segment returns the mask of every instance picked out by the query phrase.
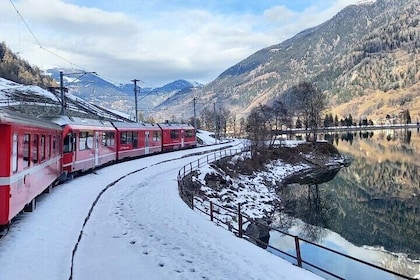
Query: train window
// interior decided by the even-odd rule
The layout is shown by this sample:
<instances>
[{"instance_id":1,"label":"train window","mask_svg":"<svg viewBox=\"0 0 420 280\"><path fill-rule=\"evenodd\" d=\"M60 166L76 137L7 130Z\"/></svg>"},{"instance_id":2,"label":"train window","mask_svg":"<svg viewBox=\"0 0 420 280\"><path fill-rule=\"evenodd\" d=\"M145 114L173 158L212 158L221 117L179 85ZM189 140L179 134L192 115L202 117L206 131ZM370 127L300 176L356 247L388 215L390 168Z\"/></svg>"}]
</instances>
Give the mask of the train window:
<instances>
[{"instance_id":1,"label":"train window","mask_svg":"<svg viewBox=\"0 0 420 280\"><path fill-rule=\"evenodd\" d=\"M40 140L39 156L41 161L44 161L45 159L45 144L46 138L45 140L45 135L41 135Z\"/></svg>"},{"instance_id":2,"label":"train window","mask_svg":"<svg viewBox=\"0 0 420 280\"><path fill-rule=\"evenodd\" d=\"M29 157L30 151L30 145L31 139L30 134L24 134L23 141L23 166L21 167L25 168L29 167L29 163L30 161Z\"/></svg>"},{"instance_id":3,"label":"train window","mask_svg":"<svg viewBox=\"0 0 420 280\"><path fill-rule=\"evenodd\" d=\"M126 144L127 142L127 133L125 132L121 132L120 135L120 144Z\"/></svg>"},{"instance_id":4,"label":"train window","mask_svg":"<svg viewBox=\"0 0 420 280\"><path fill-rule=\"evenodd\" d=\"M84 150L88 148L87 143L87 132L80 132L79 135L79 150Z\"/></svg>"},{"instance_id":5,"label":"train window","mask_svg":"<svg viewBox=\"0 0 420 280\"><path fill-rule=\"evenodd\" d=\"M138 146L138 133L136 132L132 132L132 138L133 136L132 140L133 148L137 148Z\"/></svg>"},{"instance_id":6,"label":"train window","mask_svg":"<svg viewBox=\"0 0 420 280\"><path fill-rule=\"evenodd\" d=\"M88 149L92 149L93 147L94 142L93 139L94 139L93 136L93 132L91 131L89 132L87 132L87 147Z\"/></svg>"},{"instance_id":7,"label":"train window","mask_svg":"<svg viewBox=\"0 0 420 280\"><path fill-rule=\"evenodd\" d=\"M179 131L177 130L172 130L171 129L170 134L171 139L178 139L179 137Z\"/></svg>"},{"instance_id":8,"label":"train window","mask_svg":"<svg viewBox=\"0 0 420 280\"><path fill-rule=\"evenodd\" d=\"M102 145L104 146L113 147L115 144L115 136L114 132L103 132L102 137Z\"/></svg>"},{"instance_id":9,"label":"train window","mask_svg":"<svg viewBox=\"0 0 420 280\"><path fill-rule=\"evenodd\" d=\"M48 136L46 139L46 157L47 159L51 158L51 137L53 136L49 135Z\"/></svg>"},{"instance_id":10,"label":"train window","mask_svg":"<svg viewBox=\"0 0 420 280\"><path fill-rule=\"evenodd\" d=\"M38 163L39 155L39 151L38 147L39 143L39 135L35 134L34 136L33 134L32 149L32 162L34 163Z\"/></svg>"},{"instance_id":11,"label":"train window","mask_svg":"<svg viewBox=\"0 0 420 280\"><path fill-rule=\"evenodd\" d=\"M65 137L64 139L63 152L64 153L72 152L73 151L73 147L72 142L73 138L72 133L68 133ZM53 148L55 154L56 152L56 140L54 136L53 143Z\"/></svg>"},{"instance_id":12,"label":"train window","mask_svg":"<svg viewBox=\"0 0 420 280\"><path fill-rule=\"evenodd\" d=\"M13 134L13 138L12 157L13 163L12 169L13 167L13 172L17 172L18 168L18 136L17 134Z\"/></svg>"},{"instance_id":13,"label":"train window","mask_svg":"<svg viewBox=\"0 0 420 280\"><path fill-rule=\"evenodd\" d=\"M108 146L114 147L115 145L115 133L113 132L109 132L109 136L108 141L109 139L109 144Z\"/></svg>"},{"instance_id":14,"label":"train window","mask_svg":"<svg viewBox=\"0 0 420 280\"><path fill-rule=\"evenodd\" d=\"M153 141L159 141L160 139L160 132L158 131L154 131L153 134Z\"/></svg>"},{"instance_id":15,"label":"train window","mask_svg":"<svg viewBox=\"0 0 420 280\"><path fill-rule=\"evenodd\" d=\"M93 149L93 132L89 132L85 131L86 132L80 132L79 135L79 150Z\"/></svg>"},{"instance_id":16,"label":"train window","mask_svg":"<svg viewBox=\"0 0 420 280\"><path fill-rule=\"evenodd\" d=\"M137 133L133 133L132 131L127 131L129 132L121 132L120 136L120 144L131 144L136 147L137 147ZM132 135L135 134L135 136ZM135 144L134 142L135 139Z\"/></svg>"},{"instance_id":17,"label":"train window","mask_svg":"<svg viewBox=\"0 0 420 280\"><path fill-rule=\"evenodd\" d=\"M194 130L186 130L185 132L185 136L188 137L193 137L194 135Z\"/></svg>"},{"instance_id":18,"label":"train window","mask_svg":"<svg viewBox=\"0 0 420 280\"><path fill-rule=\"evenodd\" d=\"M52 153L54 157L57 153L56 148L56 136L53 136L52 141Z\"/></svg>"}]
</instances>

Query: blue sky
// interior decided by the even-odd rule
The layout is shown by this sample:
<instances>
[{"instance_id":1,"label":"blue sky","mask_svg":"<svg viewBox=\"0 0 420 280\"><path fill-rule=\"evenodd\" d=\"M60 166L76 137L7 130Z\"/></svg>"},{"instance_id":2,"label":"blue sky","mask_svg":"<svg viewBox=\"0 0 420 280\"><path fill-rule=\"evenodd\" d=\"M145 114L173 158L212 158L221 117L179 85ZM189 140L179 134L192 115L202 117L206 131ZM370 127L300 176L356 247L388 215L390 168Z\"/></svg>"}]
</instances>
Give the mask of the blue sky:
<instances>
[{"instance_id":1,"label":"blue sky","mask_svg":"<svg viewBox=\"0 0 420 280\"><path fill-rule=\"evenodd\" d=\"M0 2L0 40L5 42L10 48L30 63L41 68L60 67L82 68L88 71L94 71L111 81L127 83L134 78L144 80L144 86L157 87L178 79L184 79L206 83L212 81L223 71L261 49L281 42L307 28L315 26L329 19L346 6L360 1L358 0L328 0L324 1L306 0L223 0L152 0L148 1L128 0L10 0ZM15 10L12 2L33 32L33 36Z\"/></svg>"}]
</instances>

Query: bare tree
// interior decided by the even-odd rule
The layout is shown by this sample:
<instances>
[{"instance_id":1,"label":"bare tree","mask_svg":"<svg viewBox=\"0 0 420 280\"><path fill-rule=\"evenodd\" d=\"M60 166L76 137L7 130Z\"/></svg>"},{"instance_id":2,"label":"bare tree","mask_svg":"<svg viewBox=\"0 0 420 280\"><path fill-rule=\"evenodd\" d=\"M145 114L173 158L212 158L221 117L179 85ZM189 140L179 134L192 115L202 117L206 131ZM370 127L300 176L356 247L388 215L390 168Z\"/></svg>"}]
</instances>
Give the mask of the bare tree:
<instances>
[{"instance_id":1,"label":"bare tree","mask_svg":"<svg viewBox=\"0 0 420 280\"><path fill-rule=\"evenodd\" d=\"M245 129L248 135L248 137L251 143L251 157L255 158L258 152L264 150L266 147L267 140L270 139L272 129L267 120L264 110L267 108L261 107L254 108L248 116L246 122L246 127Z\"/></svg>"},{"instance_id":2,"label":"bare tree","mask_svg":"<svg viewBox=\"0 0 420 280\"><path fill-rule=\"evenodd\" d=\"M200 114L201 116L201 120L202 128L208 131L215 131L215 123L214 119L215 115L214 116L214 111L209 109L210 108L205 107L201 112Z\"/></svg>"},{"instance_id":3,"label":"bare tree","mask_svg":"<svg viewBox=\"0 0 420 280\"><path fill-rule=\"evenodd\" d=\"M324 95L314 84L307 82L303 82L295 86L288 92L289 96L289 101L291 101L291 108L296 112L298 116L302 117L305 128L310 130L313 134L313 140L315 143L317 136L317 132L318 128L321 123L321 113L325 107L325 99Z\"/></svg>"}]
</instances>

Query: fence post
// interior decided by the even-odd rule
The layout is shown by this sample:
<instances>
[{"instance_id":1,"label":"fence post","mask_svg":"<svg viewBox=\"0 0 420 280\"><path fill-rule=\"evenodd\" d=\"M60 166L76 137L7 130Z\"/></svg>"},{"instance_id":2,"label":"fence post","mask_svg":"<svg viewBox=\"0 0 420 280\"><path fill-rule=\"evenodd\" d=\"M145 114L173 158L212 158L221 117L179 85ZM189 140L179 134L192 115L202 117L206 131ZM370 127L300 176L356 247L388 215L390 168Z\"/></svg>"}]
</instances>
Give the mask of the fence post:
<instances>
[{"instance_id":1,"label":"fence post","mask_svg":"<svg viewBox=\"0 0 420 280\"><path fill-rule=\"evenodd\" d=\"M299 237L298 236L294 236L295 242L296 253L297 261L297 265L300 267L302 267L302 261L300 249Z\"/></svg>"},{"instance_id":2,"label":"fence post","mask_svg":"<svg viewBox=\"0 0 420 280\"><path fill-rule=\"evenodd\" d=\"M243 231L242 218L241 209L241 205L239 202L238 207L238 230L239 238L242 238L243 236Z\"/></svg>"},{"instance_id":3,"label":"fence post","mask_svg":"<svg viewBox=\"0 0 420 280\"><path fill-rule=\"evenodd\" d=\"M214 202L210 201L210 219L213 223L214 218L213 213L213 203Z\"/></svg>"}]
</instances>

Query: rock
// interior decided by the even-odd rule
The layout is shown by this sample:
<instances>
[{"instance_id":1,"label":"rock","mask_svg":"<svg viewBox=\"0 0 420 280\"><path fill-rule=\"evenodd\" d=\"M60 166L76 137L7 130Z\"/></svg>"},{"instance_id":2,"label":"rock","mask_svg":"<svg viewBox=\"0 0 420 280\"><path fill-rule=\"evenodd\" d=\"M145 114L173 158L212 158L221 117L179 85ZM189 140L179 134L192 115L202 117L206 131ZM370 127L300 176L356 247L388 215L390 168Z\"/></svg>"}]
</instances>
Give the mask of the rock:
<instances>
[{"instance_id":1,"label":"rock","mask_svg":"<svg viewBox=\"0 0 420 280\"><path fill-rule=\"evenodd\" d=\"M261 218L257 218L249 224L245 231L245 235L249 237L250 237L250 241L255 244L264 249L266 249L269 241L270 235L269 231L270 231L269 225L271 222Z\"/></svg>"}]
</instances>

